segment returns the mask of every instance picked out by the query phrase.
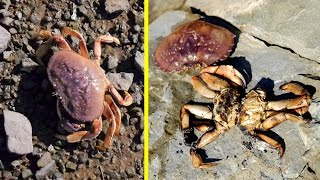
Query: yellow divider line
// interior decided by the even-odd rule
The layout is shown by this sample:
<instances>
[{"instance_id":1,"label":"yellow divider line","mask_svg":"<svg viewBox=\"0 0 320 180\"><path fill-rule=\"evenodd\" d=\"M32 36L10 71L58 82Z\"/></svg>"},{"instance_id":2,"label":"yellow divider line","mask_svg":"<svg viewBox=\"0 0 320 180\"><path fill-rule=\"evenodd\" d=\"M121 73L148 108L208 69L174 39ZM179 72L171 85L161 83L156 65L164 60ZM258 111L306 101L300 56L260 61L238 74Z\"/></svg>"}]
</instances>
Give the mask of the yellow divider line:
<instances>
[{"instance_id":1,"label":"yellow divider line","mask_svg":"<svg viewBox=\"0 0 320 180\"><path fill-rule=\"evenodd\" d=\"M148 107L149 97L149 91L148 93L149 87L149 82L148 75L149 67L148 60L149 54L148 37L149 27L148 29L149 21L149 17L148 19L149 11L148 13L149 7L149 0L144 0L144 139L144 180L148 180L149 160L148 142L149 138L149 128L148 117L149 117L148 113L149 105Z\"/></svg>"}]
</instances>

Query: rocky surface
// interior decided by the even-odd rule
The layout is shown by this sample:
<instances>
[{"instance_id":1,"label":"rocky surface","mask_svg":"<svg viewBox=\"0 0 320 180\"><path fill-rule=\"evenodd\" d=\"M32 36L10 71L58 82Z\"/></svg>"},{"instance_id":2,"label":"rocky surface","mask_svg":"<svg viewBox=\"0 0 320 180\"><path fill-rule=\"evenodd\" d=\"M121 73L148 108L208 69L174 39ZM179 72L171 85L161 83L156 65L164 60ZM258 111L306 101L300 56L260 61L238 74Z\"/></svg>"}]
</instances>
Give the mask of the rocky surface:
<instances>
[{"instance_id":1,"label":"rocky surface","mask_svg":"<svg viewBox=\"0 0 320 180\"><path fill-rule=\"evenodd\" d=\"M0 26L0 53L1 53L6 49L11 38L11 35L4 27Z\"/></svg>"},{"instance_id":2,"label":"rocky surface","mask_svg":"<svg viewBox=\"0 0 320 180\"><path fill-rule=\"evenodd\" d=\"M158 43L180 24L198 18L197 16L181 11L172 11L164 14L150 24L149 36L150 44L150 55L149 59L150 67L150 104L149 120L150 126L150 165L149 178L156 179L166 179L174 177L178 179L288 179L318 179L320 175L319 167L320 121L320 94L319 90L320 86L319 58L311 59L313 56L302 55L293 49L295 44L300 44L303 49L311 48L306 39L296 37L293 44L289 43L283 48L282 40L289 38L286 30L282 31L278 30L276 35L271 36L275 40L269 43L269 39L264 41L254 36L250 32L244 31L240 34L239 41L231 59L225 62L240 67L248 82L247 91L258 84L267 90L268 95L278 95L284 93L278 90L281 84L294 80L311 86L310 90L316 89L309 111L312 117L307 124L300 124L287 121L271 129L283 138L286 145L286 150L283 157L279 158L278 151L260 140L249 135L238 127L234 128L220 136L217 140L205 147L208 157L220 159L219 164L213 168L205 169L195 169L190 160L189 147L185 146L180 128L179 112L182 105L190 101L208 102L195 92L190 83L191 77L199 72L199 68L180 73L162 73L153 63L153 53ZM242 2L233 3L228 1L220 1L232 6L237 7L237 11L229 11L226 16L236 17L236 13L241 11L241 15L259 10L264 11L258 6L248 5L243 9L236 6ZM211 2L203 1L199 3L191 2L199 8L211 12L224 12L223 5L219 6ZM242 22L249 24L256 19L253 17ZM298 25L291 24L292 28L302 28ZM309 37L314 31L309 32L303 37ZM281 18L279 14L268 18ZM305 21L304 27L309 27L309 22ZM311 7L304 11L312 11ZM266 29L262 34L270 32ZM284 17L286 11L281 11ZM318 51L315 46L312 51ZM246 8L252 8L248 12Z\"/></svg>"},{"instance_id":3,"label":"rocky surface","mask_svg":"<svg viewBox=\"0 0 320 180\"><path fill-rule=\"evenodd\" d=\"M7 140L6 145L8 149L8 151L12 153L21 155L30 153L33 151L32 136L32 128L30 123L28 119L23 115L19 113L11 111L5 110L3 110L3 120L4 128Z\"/></svg>"},{"instance_id":4,"label":"rocky surface","mask_svg":"<svg viewBox=\"0 0 320 180\"><path fill-rule=\"evenodd\" d=\"M10 153L5 149L0 149L0 179L90 179L116 179L125 178L141 179L143 175L143 150L141 149L143 136L143 100L143 72L135 65L136 54L143 53L143 0L124 0L125 6L121 11L110 14L106 12L106 1L93 0L59 1L46 0L32 1L6 1L0 1L0 23L11 35L11 39L3 53L0 53L0 108L18 112L25 115L29 120L32 126L32 139L33 151L26 155L17 155ZM53 94L53 89L47 78L46 65L53 53L57 51L57 47L48 43L49 46L44 45L44 40L36 37L39 29L47 29L59 34L65 25L81 32L86 42L91 58L95 39L100 35L108 33L120 39L121 45L109 44L102 44L101 67L108 73L129 73L131 79L121 80L126 83L126 90L135 97L134 102L130 107L120 107L122 115L121 134L115 137L112 146L105 152L98 151L94 146L102 144L108 127L108 122L103 120L103 132L93 140L70 144L65 141L57 139L54 135L62 133L57 129L59 120L56 111L56 98ZM74 48L78 50L78 42L76 38L67 37L67 39ZM0 133L0 147L3 143L4 134ZM116 5L121 1L111 1Z\"/></svg>"}]
</instances>

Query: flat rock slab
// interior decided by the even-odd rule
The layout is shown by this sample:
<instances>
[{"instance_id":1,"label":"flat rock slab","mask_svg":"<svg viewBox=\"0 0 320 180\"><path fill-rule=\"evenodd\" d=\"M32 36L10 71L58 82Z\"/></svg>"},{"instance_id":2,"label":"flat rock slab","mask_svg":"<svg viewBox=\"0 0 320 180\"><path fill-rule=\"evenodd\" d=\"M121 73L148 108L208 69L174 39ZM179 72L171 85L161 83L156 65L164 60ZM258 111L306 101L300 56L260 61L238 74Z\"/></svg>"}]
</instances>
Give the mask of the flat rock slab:
<instances>
[{"instance_id":1,"label":"flat rock slab","mask_svg":"<svg viewBox=\"0 0 320 180\"><path fill-rule=\"evenodd\" d=\"M19 113L11 111L5 110L3 110L4 118L4 127L7 138L7 147L9 152L21 155L30 153L33 151L32 136L32 129L30 121L23 115Z\"/></svg>"},{"instance_id":2,"label":"flat rock slab","mask_svg":"<svg viewBox=\"0 0 320 180\"><path fill-rule=\"evenodd\" d=\"M120 72L122 73L107 73L106 76L109 81L114 85L116 89L121 90L123 90L128 91L130 87L131 86L133 81L134 75L133 73L126 73Z\"/></svg>"},{"instance_id":3,"label":"flat rock slab","mask_svg":"<svg viewBox=\"0 0 320 180\"><path fill-rule=\"evenodd\" d=\"M162 15L151 24L149 32L150 52L149 62L150 66L149 72L150 80L150 113L150 178L167 179L174 177L178 179L270 179L297 178L320 177L319 164L319 153L320 135L318 131L320 119L320 81L315 77L320 77L320 64L316 61L302 57L298 54L280 46L267 44L249 33L245 32L241 33L237 47L229 62L235 66L242 67L242 73L246 73L248 83L246 91L250 90L258 84L267 89L267 93L273 93L277 95L285 93L279 90L280 85L292 81L297 81L312 86L317 90L313 96L312 102L309 111L312 117L312 122L305 124L301 124L289 122L285 122L272 129L276 133L283 138L286 145L286 150L283 157L279 158L278 151L262 141L247 134L236 127L220 136L205 148L209 158L221 159L216 167L205 169L195 169L190 160L189 149L183 142L183 136L180 130L179 112L182 105L192 100L197 101L206 101L201 96L195 93L190 82L192 76L199 73L200 68L180 73L164 73L153 64L153 53L157 45L178 26L186 22L199 18L185 12L179 11L171 11ZM309 166L313 171L308 171ZM298 45L299 39L295 40Z\"/></svg>"},{"instance_id":4,"label":"flat rock slab","mask_svg":"<svg viewBox=\"0 0 320 180\"><path fill-rule=\"evenodd\" d=\"M6 49L9 42L11 38L11 34L4 28L1 25L0 28L0 53L1 53Z\"/></svg>"}]
</instances>

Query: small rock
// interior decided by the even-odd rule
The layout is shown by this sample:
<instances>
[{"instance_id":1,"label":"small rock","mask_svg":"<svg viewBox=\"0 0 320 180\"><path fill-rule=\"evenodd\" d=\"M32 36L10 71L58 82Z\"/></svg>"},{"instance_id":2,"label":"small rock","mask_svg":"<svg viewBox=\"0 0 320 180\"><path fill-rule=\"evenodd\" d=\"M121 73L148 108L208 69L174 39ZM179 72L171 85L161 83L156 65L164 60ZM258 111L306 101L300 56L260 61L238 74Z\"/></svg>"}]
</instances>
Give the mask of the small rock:
<instances>
[{"instance_id":1,"label":"small rock","mask_svg":"<svg viewBox=\"0 0 320 180\"><path fill-rule=\"evenodd\" d=\"M89 148L89 143L86 141L82 141L80 145L83 149L85 149Z\"/></svg>"},{"instance_id":2,"label":"small rock","mask_svg":"<svg viewBox=\"0 0 320 180\"><path fill-rule=\"evenodd\" d=\"M41 22L41 18L39 14L37 12L33 12L30 16L30 21L34 24L39 24Z\"/></svg>"},{"instance_id":3,"label":"small rock","mask_svg":"<svg viewBox=\"0 0 320 180\"><path fill-rule=\"evenodd\" d=\"M119 57L118 59L117 55L109 55L107 63L108 69L112 69L117 67L119 62Z\"/></svg>"},{"instance_id":4,"label":"small rock","mask_svg":"<svg viewBox=\"0 0 320 180\"><path fill-rule=\"evenodd\" d=\"M1 23L7 26L8 26L12 25L10 24L15 20L9 17L4 17L1 21Z\"/></svg>"},{"instance_id":5,"label":"small rock","mask_svg":"<svg viewBox=\"0 0 320 180\"><path fill-rule=\"evenodd\" d=\"M29 58L25 58L23 59L22 60L22 64L21 71L29 72L33 70L40 65L38 65L38 64L31 59Z\"/></svg>"},{"instance_id":6,"label":"small rock","mask_svg":"<svg viewBox=\"0 0 320 180\"><path fill-rule=\"evenodd\" d=\"M108 0L106 1L105 2L105 8L106 12L110 14L116 12L123 11L127 11L130 7L129 1L127 0L122 0L112 1Z\"/></svg>"},{"instance_id":7,"label":"small rock","mask_svg":"<svg viewBox=\"0 0 320 180\"><path fill-rule=\"evenodd\" d=\"M114 85L116 89L121 90L123 90L128 91L131 85L132 85L134 74L132 73L126 73L120 72L122 73L110 73L106 74L108 80L110 80L113 85Z\"/></svg>"},{"instance_id":8,"label":"small rock","mask_svg":"<svg viewBox=\"0 0 320 180\"><path fill-rule=\"evenodd\" d=\"M33 150L32 137L32 129L30 121L23 115L19 113L11 111L5 110L3 111L4 117L4 126L7 137L7 144L8 150L9 152L22 155L23 154L27 154L32 152Z\"/></svg>"},{"instance_id":9,"label":"small rock","mask_svg":"<svg viewBox=\"0 0 320 180\"><path fill-rule=\"evenodd\" d=\"M9 31L11 34L17 34L18 33L16 29L14 28L10 28Z\"/></svg>"},{"instance_id":10,"label":"small rock","mask_svg":"<svg viewBox=\"0 0 320 180\"><path fill-rule=\"evenodd\" d=\"M47 150L51 153L55 153L56 151L53 145L50 144L47 149L49 149Z\"/></svg>"},{"instance_id":11,"label":"small rock","mask_svg":"<svg viewBox=\"0 0 320 180\"><path fill-rule=\"evenodd\" d=\"M36 175L36 179L41 179L45 178L45 177L50 175L50 173L51 173L55 170L56 166L55 161L53 160L50 162L44 167L37 171L35 177Z\"/></svg>"},{"instance_id":12,"label":"small rock","mask_svg":"<svg viewBox=\"0 0 320 180\"><path fill-rule=\"evenodd\" d=\"M8 62L10 55L11 55L13 51L5 51L4 50L3 55L4 60L7 60Z\"/></svg>"},{"instance_id":13,"label":"small rock","mask_svg":"<svg viewBox=\"0 0 320 180\"><path fill-rule=\"evenodd\" d=\"M62 160L61 160L57 162L57 165L60 172L62 173L66 172L66 169L64 164Z\"/></svg>"},{"instance_id":14,"label":"small rock","mask_svg":"<svg viewBox=\"0 0 320 180\"><path fill-rule=\"evenodd\" d=\"M72 3L72 7L73 11L72 10L71 20L74 20L74 22L77 18L77 8L76 4Z\"/></svg>"},{"instance_id":15,"label":"small rock","mask_svg":"<svg viewBox=\"0 0 320 180\"><path fill-rule=\"evenodd\" d=\"M144 53L142 53L139 51L137 51L135 55L135 66L143 72L144 70Z\"/></svg>"},{"instance_id":16,"label":"small rock","mask_svg":"<svg viewBox=\"0 0 320 180\"><path fill-rule=\"evenodd\" d=\"M19 169L14 169L13 174L14 177L19 177L21 173L21 170Z\"/></svg>"},{"instance_id":17,"label":"small rock","mask_svg":"<svg viewBox=\"0 0 320 180\"><path fill-rule=\"evenodd\" d=\"M11 162L12 167L15 168L19 166L21 164L19 160L15 160Z\"/></svg>"},{"instance_id":18,"label":"small rock","mask_svg":"<svg viewBox=\"0 0 320 180\"><path fill-rule=\"evenodd\" d=\"M4 166L1 160L0 161L0 170L3 170L4 168Z\"/></svg>"},{"instance_id":19,"label":"small rock","mask_svg":"<svg viewBox=\"0 0 320 180\"><path fill-rule=\"evenodd\" d=\"M71 156L70 161L75 163L79 162L77 161L79 160L77 155L75 154Z\"/></svg>"},{"instance_id":20,"label":"small rock","mask_svg":"<svg viewBox=\"0 0 320 180\"><path fill-rule=\"evenodd\" d=\"M86 163L88 160L88 154L86 153L82 154L77 155L80 157L78 157L79 161L79 163Z\"/></svg>"},{"instance_id":21,"label":"small rock","mask_svg":"<svg viewBox=\"0 0 320 180\"><path fill-rule=\"evenodd\" d=\"M49 163L53 160L52 159L51 156L49 152L45 152L42 156L37 162L37 166L40 167L44 167Z\"/></svg>"},{"instance_id":22,"label":"small rock","mask_svg":"<svg viewBox=\"0 0 320 180\"><path fill-rule=\"evenodd\" d=\"M67 161L66 166L65 164L66 169L72 171L76 171L77 167L77 164L73 162L69 161Z\"/></svg>"},{"instance_id":23,"label":"small rock","mask_svg":"<svg viewBox=\"0 0 320 180\"><path fill-rule=\"evenodd\" d=\"M6 29L1 26L0 27L0 53L1 53L6 49L9 42L11 38L11 35L10 34Z\"/></svg>"},{"instance_id":24,"label":"small rock","mask_svg":"<svg viewBox=\"0 0 320 180\"><path fill-rule=\"evenodd\" d=\"M88 12L86 7L83 5L82 5L78 7L79 11L82 15L87 16Z\"/></svg>"},{"instance_id":25,"label":"small rock","mask_svg":"<svg viewBox=\"0 0 320 180\"><path fill-rule=\"evenodd\" d=\"M3 179L14 179L14 176L13 178L12 173L8 171L4 171L2 175L3 177Z\"/></svg>"},{"instance_id":26,"label":"small rock","mask_svg":"<svg viewBox=\"0 0 320 180\"><path fill-rule=\"evenodd\" d=\"M141 29L140 25L136 25L135 24L134 29L136 32L140 32L141 30Z\"/></svg>"},{"instance_id":27,"label":"small rock","mask_svg":"<svg viewBox=\"0 0 320 180\"><path fill-rule=\"evenodd\" d=\"M29 169L24 169L22 172L22 178L25 179L28 177L32 176L33 174L31 170Z\"/></svg>"},{"instance_id":28,"label":"small rock","mask_svg":"<svg viewBox=\"0 0 320 180\"><path fill-rule=\"evenodd\" d=\"M111 164L113 164L117 163L118 159L117 156L112 156L111 160Z\"/></svg>"}]
</instances>

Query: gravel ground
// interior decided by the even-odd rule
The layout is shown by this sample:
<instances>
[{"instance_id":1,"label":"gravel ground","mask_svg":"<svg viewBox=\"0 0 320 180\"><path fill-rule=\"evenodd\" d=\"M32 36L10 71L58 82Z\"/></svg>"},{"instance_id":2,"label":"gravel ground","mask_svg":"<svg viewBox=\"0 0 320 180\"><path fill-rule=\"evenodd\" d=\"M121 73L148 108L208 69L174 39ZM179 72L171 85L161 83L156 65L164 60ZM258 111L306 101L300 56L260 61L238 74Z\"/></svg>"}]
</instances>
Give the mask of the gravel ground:
<instances>
[{"instance_id":1,"label":"gravel ground","mask_svg":"<svg viewBox=\"0 0 320 180\"><path fill-rule=\"evenodd\" d=\"M10 32L11 38L7 48L0 55L0 104L2 108L22 113L31 121L32 129L33 153L21 156L10 154L2 149L0 153L0 179L40 179L44 178L55 179L125 179L129 178L142 179L143 175L143 65L143 0L129 0L115 1L111 4L102 0L92 0L57 1L49 0L38 1L0 0L0 25ZM71 144L53 137L57 132L58 119L55 106L56 102L56 97L52 95L53 89L48 80L45 66L41 66L35 55L37 49L43 41L37 37L34 30L40 29L50 29L58 33L64 25L80 31L86 40L89 51L92 56L93 43L96 37L108 32L121 40L121 46L112 45L102 45L102 68L116 80L125 83L124 88L129 87L129 93L134 97L134 103L128 107L120 107L123 116L120 136L116 138L111 148L105 152L100 152L93 147L97 144L101 144L105 134L102 133L94 140ZM72 38L68 38L72 45L76 46L77 42ZM52 54L52 52L42 59L47 60ZM107 123L105 122L103 131L107 131Z\"/></svg>"}]
</instances>

